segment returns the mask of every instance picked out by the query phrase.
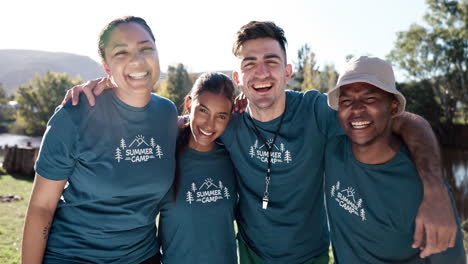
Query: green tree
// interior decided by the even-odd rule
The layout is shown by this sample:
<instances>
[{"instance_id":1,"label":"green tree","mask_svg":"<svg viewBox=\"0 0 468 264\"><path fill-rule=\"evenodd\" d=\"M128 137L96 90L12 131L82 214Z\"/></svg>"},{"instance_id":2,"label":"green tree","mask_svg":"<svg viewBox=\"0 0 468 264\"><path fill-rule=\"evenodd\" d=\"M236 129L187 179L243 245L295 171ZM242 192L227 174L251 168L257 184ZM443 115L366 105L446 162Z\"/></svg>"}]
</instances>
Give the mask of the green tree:
<instances>
[{"instance_id":1,"label":"green tree","mask_svg":"<svg viewBox=\"0 0 468 264\"><path fill-rule=\"evenodd\" d=\"M332 64L326 64L320 72L320 86L319 91L323 93L327 93L329 89L334 88L337 82L338 76L337 70L336 72L335 67L333 64Z\"/></svg>"},{"instance_id":2,"label":"green tree","mask_svg":"<svg viewBox=\"0 0 468 264\"><path fill-rule=\"evenodd\" d=\"M439 104L437 103L434 91L431 87L432 85L430 81L426 80L420 82L412 81L405 83L397 83L397 89L404 94L407 101L406 108L407 111L420 115L430 122L432 126L436 127L436 126L440 125L440 115L442 114L443 110Z\"/></svg>"},{"instance_id":3,"label":"green tree","mask_svg":"<svg viewBox=\"0 0 468 264\"><path fill-rule=\"evenodd\" d=\"M15 111L14 107L10 106L9 104L10 98L7 96L6 91L3 87L1 83L0 84L0 133L6 132L9 126L14 120L14 115Z\"/></svg>"},{"instance_id":4,"label":"green tree","mask_svg":"<svg viewBox=\"0 0 468 264\"><path fill-rule=\"evenodd\" d=\"M424 17L427 27L415 24L411 25L408 31L398 33L395 47L391 52L388 57L409 74L414 79L419 81L426 80L430 82L436 98L443 110L442 121L451 124L457 109L457 101L464 105L468 105L468 26L468 0L427 0L428 10Z\"/></svg>"},{"instance_id":5,"label":"green tree","mask_svg":"<svg viewBox=\"0 0 468 264\"><path fill-rule=\"evenodd\" d=\"M293 78L293 82L292 89L298 91L305 91L315 89L319 90L320 84L320 72L319 72L315 57L315 53L311 51L309 44L304 44L298 51L298 55L295 72Z\"/></svg>"},{"instance_id":6,"label":"green tree","mask_svg":"<svg viewBox=\"0 0 468 264\"><path fill-rule=\"evenodd\" d=\"M168 67L165 84L161 87L159 94L162 96L166 97L175 103L178 108L180 114L182 111L182 105L184 98L190 90L192 86L192 81L188 73L183 64L178 63L177 67L171 66Z\"/></svg>"},{"instance_id":7,"label":"green tree","mask_svg":"<svg viewBox=\"0 0 468 264\"><path fill-rule=\"evenodd\" d=\"M23 133L30 135L41 135L45 130L47 122L54 112L56 108L61 102L67 90L72 87L82 82L80 78L73 80L64 73L56 73L48 72L43 76L37 75L28 85L20 86L17 92L16 99L18 103L17 122L17 132L22 130Z\"/></svg>"}]
</instances>

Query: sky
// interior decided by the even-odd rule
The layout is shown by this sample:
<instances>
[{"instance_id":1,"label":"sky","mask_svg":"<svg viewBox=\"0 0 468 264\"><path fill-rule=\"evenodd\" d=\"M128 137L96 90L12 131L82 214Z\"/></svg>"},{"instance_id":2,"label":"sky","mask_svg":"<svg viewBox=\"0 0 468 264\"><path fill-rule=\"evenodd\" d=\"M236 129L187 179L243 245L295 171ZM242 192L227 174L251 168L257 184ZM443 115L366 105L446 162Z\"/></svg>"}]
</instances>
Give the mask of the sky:
<instances>
[{"instance_id":1,"label":"sky","mask_svg":"<svg viewBox=\"0 0 468 264\"><path fill-rule=\"evenodd\" d=\"M294 64L297 57L297 50L307 42L315 54L319 65L334 64L338 72L342 71L346 55L371 55L384 58L393 48L397 32L407 30L412 23L424 24L422 18L426 10L425 0L239 0L235 1L213 0L153 0L149 1L97 0L66 1L62 0L16 0L0 2L0 49L23 49L73 53L88 56L100 63L97 51L97 38L102 28L113 19L125 15L134 15L144 17L155 34L162 71L166 71L168 66L183 63L190 72L233 70L236 66L235 60L231 52L232 43L235 34L240 27L252 20L271 20L284 29L288 42L288 62ZM398 82L403 80L404 74L396 69Z\"/></svg>"}]
</instances>

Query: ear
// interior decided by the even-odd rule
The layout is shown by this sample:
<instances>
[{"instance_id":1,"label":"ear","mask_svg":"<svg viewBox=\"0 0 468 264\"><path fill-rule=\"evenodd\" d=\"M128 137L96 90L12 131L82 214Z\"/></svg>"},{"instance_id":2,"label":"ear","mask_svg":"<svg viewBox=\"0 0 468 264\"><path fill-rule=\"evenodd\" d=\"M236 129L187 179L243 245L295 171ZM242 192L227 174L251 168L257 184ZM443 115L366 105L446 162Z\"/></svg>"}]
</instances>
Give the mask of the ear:
<instances>
[{"instance_id":1,"label":"ear","mask_svg":"<svg viewBox=\"0 0 468 264\"><path fill-rule=\"evenodd\" d=\"M184 100L184 108L190 113L191 108L192 98L188 95L187 95Z\"/></svg>"},{"instance_id":2,"label":"ear","mask_svg":"<svg viewBox=\"0 0 468 264\"><path fill-rule=\"evenodd\" d=\"M103 62L101 63L106 73L110 76L110 69L106 62L105 61L101 61Z\"/></svg>"},{"instance_id":3,"label":"ear","mask_svg":"<svg viewBox=\"0 0 468 264\"><path fill-rule=\"evenodd\" d=\"M233 71L232 74L232 80L237 84L235 85L239 86L239 81L240 83L239 78L239 73L237 71Z\"/></svg>"},{"instance_id":4,"label":"ear","mask_svg":"<svg viewBox=\"0 0 468 264\"><path fill-rule=\"evenodd\" d=\"M286 83L290 83L289 82L291 78L293 73L293 69L291 64L287 64L286 66L285 81Z\"/></svg>"}]
</instances>

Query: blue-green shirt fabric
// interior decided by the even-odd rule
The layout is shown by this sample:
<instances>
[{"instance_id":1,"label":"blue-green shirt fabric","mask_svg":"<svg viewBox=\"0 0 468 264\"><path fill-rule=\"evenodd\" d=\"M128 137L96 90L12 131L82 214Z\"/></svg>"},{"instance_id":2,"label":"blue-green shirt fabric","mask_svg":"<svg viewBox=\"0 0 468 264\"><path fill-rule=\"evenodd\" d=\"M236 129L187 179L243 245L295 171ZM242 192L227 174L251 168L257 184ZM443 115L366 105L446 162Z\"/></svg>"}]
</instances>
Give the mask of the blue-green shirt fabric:
<instances>
[{"instance_id":1,"label":"blue-green shirt fabric","mask_svg":"<svg viewBox=\"0 0 468 264\"><path fill-rule=\"evenodd\" d=\"M213 150L206 152L199 152L189 148L181 153L179 164L180 177L177 197L174 202L173 189L168 193L161 204L159 223L159 237L162 248L162 263L167 264L181 264L192 263L215 264L237 264L236 243L234 229L235 207L237 203L237 195L235 171L227 151L222 147L216 146Z\"/></svg>"},{"instance_id":2,"label":"blue-green shirt fabric","mask_svg":"<svg viewBox=\"0 0 468 264\"><path fill-rule=\"evenodd\" d=\"M326 177L325 192L331 232L331 239L336 264L359 263L366 264L401 263L409 264L424 263L441 263L462 264L466 263L461 234L459 227L456 247L424 259L419 258L420 250L411 248L415 225L415 219L423 194L423 186L406 148L403 144L398 153L388 163L377 165L370 165L362 163L356 160L352 152L350 141L347 136L339 136L328 140L326 151Z\"/></svg>"},{"instance_id":3,"label":"blue-green shirt fabric","mask_svg":"<svg viewBox=\"0 0 468 264\"><path fill-rule=\"evenodd\" d=\"M252 250L267 263L295 264L304 262L327 251L329 246L328 230L324 206L323 189L324 153L327 136L342 133L334 111L328 107L326 96L316 91L309 91L305 93L286 91L286 110L282 126L273 148L269 203L266 210L262 209L262 199L264 194L268 152L263 142L256 134L248 113L234 116L221 138L227 149L238 172L239 198L239 205L237 220L240 235ZM281 116L268 122L255 122L262 136L271 142L279 125Z\"/></svg>"},{"instance_id":4,"label":"blue-green shirt fabric","mask_svg":"<svg viewBox=\"0 0 468 264\"><path fill-rule=\"evenodd\" d=\"M145 107L137 108L125 104L111 91L106 91L96 98L96 106L90 107L84 96L80 97L81 103L74 108L70 103L58 109L49 121L36 165L36 172L43 177L52 180L68 180L56 210L49 236L43 263L138 263L156 254L159 247L156 235L155 219L157 212L157 206L170 187L173 180L175 167L175 143L177 135L177 110L172 102L153 94L150 101Z\"/></svg>"}]
</instances>

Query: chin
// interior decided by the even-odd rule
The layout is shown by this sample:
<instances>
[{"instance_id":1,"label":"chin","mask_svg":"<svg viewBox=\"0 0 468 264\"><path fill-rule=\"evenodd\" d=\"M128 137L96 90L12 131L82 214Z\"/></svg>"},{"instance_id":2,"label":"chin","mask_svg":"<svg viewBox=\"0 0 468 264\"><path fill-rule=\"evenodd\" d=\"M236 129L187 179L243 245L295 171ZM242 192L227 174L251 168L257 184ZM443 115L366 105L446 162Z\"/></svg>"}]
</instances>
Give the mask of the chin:
<instances>
[{"instance_id":1,"label":"chin","mask_svg":"<svg viewBox=\"0 0 468 264\"><path fill-rule=\"evenodd\" d=\"M363 147L370 146L374 141L373 139L369 139L355 138L350 137L352 142L353 142L353 144Z\"/></svg>"}]
</instances>

